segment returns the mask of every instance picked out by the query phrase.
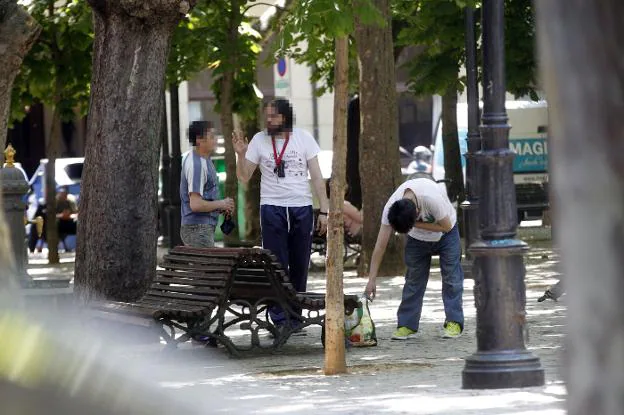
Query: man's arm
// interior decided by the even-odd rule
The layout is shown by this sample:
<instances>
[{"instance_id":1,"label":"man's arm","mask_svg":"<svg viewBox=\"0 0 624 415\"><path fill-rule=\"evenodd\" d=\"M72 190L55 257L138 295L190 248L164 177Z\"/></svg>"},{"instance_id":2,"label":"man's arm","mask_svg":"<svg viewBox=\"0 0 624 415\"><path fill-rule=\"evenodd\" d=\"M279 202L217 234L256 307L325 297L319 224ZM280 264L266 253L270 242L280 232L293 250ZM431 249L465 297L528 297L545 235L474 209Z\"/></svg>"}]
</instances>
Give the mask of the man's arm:
<instances>
[{"instance_id":1,"label":"man's arm","mask_svg":"<svg viewBox=\"0 0 624 415\"><path fill-rule=\"evenodd\" d=\"M193 212L211 212L219 210L233 210L234 206L234 202L231 198L227 198L222 200L208 201L203 199L200 194L195 192L190 192L190 207Z\"/></svg>"},{"instance_id":2,"label":"man's arm","mask_svg":"<svg viewBox=\"0 0 624 415\"><path fill-rule=\"evenodd\" d=\"M249 144L246 137L244 139L241 133L237 131L233 131L232 138L233 147L237 156L236 171L238 180L245 184L249 181L257 166L257 164L252 162L245 157L249 147Z\"/></svg>"},{"instance_id":3,"label":"man's arm","mask_svg":"<svg viewBox=\"0 0 624 415\"><path fill-rule=\"evenodd\" d=\"M435 232L441 232L446 233L450 231L453 227L449 217L447 216L442 219L434 223L430 223L418 222L415 223L414 227L425 230Z\"/></svg>"},{"instance_id":4,"label":"man's arm","mask_svg":"<svg viewBox=\"0 0 624 415\"><path fill-rule=\"evenodd\" d=\"M373 253L372 252L369 274L369 280L365 290L366 295L372 300L376 295L376 279L384 254L393 231L390 225L382 224L379 231Z\"/></svg>"},{"instance_id":5,"label":"man's arm","mask_svg":"<svg viewBox=\"0 0 624 415\"><path fill-rule=\"evenodd\" d=\"M315 195L319 201L319 205L321 212L328 212L329 207L329 203L327 197L325 189L325 183L321 172L320 167L317 156L316 156L307 161L311 179L313 189L312 189Z\"/></svg>"},{"instance_id":6,"label":"man's arm","mask_svg":"<svg viewBox=\"0 0 624 415\"><path fill-rule=\"evenodd\" d=\"M238 180L245 184L249 181L255 170L258 165L250 161L245 158L245 153L241 154L237 153L237 158L236 171Z\"/></svg>"}]
</instances>

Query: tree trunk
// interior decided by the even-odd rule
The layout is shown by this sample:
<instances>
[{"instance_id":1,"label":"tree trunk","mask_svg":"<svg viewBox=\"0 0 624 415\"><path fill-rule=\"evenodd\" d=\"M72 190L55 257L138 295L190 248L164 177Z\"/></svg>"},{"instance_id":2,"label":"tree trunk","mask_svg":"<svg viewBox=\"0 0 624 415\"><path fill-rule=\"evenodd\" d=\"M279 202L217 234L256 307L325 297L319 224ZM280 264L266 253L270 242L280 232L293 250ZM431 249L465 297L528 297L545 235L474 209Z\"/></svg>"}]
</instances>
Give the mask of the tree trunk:
<instances>
[{"instance_id":1,"label":"tree trunk","mask_svg":"<svg viewBox=\"0 0 624 415\"><path fill-rule=\"evenodd\" d=\"M58 250L59 238L56 214L56 185L55 164L56 160L60 154L61 134L61 122L59 106L61 93L63 87L60 79L57 75L55 83L55 87L54 106L49 140L46 151L46 155L48 159L45 169L45 189L46 211L46 240L48 247L48 263L57 265L60 261ZM60 56L55 44L53 47L55 57ZM53 6L49 12L53 14ZM60 72L57 67L57 73Z\"/></svg>"},{"instance_id":2,"label":"tree trunk","mask_svg":"<svg viewBox=\"0 0 624 415\"><path fill-rule=\"evenodd\" d=\"M326 268L327 272L325 330L325 362L324 371L325 375L333 375L346 372L345 349L344 310L343 277L344 260L343 255L344 233L344 220L343 216L344 192L346 183L347 115L348 87L348 38L344 36L335 39L335 56L334 99L334 124L332 174L330 194L329 223L328 222Z\"/></svg>"},{"instance_id":3,"label":"tree trunk","mask_svg":"<svg viewBox=\"0 0 624 415\"><path fill-rule=\"evenodd\" d=\"M260 182L261 176L258 168L256 170L246 186L245 201L245 212L246 228L245 239L259 245L261 244L260 213ZM256 118L245 121L245 128L244 132L247 137L252 137L258 130L259 118L256 112Z\"/></svg>"},{"instance_id":4,"label":"tree trunk","mask_svg":"<svg viewBox=\"0 0 624 415\"><path fill-rule=\"evenodd\" d=\"M4 151L5 147L11 94L13 83L25 56L40 33L41 28L34 19L29 16L22 7L17 5L15 0L0 0L0 61L3 65L0 65L0 167L4 164ZM11 291L18 288L19 284L16 277L15 267L10 240L10 233L4 218L4 213L2 197L2 193L0 190L0 291Z\"/></svg>"},{"instance_id":5,"label":"tree trunk","mask_svg":"<svg viewBox=\"0 0 624 415\"><path fill-rule=\"evenodd\" d=\"M458 208L465 198L464 195L464 180L461 163L461 155L458 136L457 115L457 93L455 89L451 88L442 97L442 132L444 151L444 165L447 192L451 201L457 201ZM462 213L458 211L458 222L461 223Z\"/></svg>"},{"instance_id":6,"label":"tree trunk","mask_svg":"<svg viewBox=\"0 0 624 415\"><path fill-rule=\"evenodd\" d=\"M11 107L10 102L13 83L24 58L36 40L41 30L38 24L21 6L17 5L16 0L0 0L0 62L3 62L0 66L0 167L4 162L4 156L3 152L5 148L8 122Z\"/></svg>"},{"instance_id":7,"label":"tree trunk","mask_svg":"<svg viewBox=\"0 0 624 415\"><path fill-rule=\"evenodd\" d=\"M399 155L398 124L395 72L389 0L373 0L372 2L382 14L386 23L385 27L365 25L357 18L356 25L356 35L359 59L360 75L360 112L361 116L360 143L360 167L364 223L362 233L362 252L360 258L359 271L360 275L368 275L370 260L380 225L384 204L401 182ZM378 275L383 276L397 275L403 273L404 268L403 259L402 238L392 237Z\"/></svg>"},{"instance_id":8,"label":"tree trunk","mask_svg":"<svg viewBox=\"0 0 624 415\"><path fill-rule=\"evenodd\" d=\"M604 0L596 3L579 0L536 1L542 75L549 102L551 126L551 158L556 236L561 249L562 269L567 286L568 319L566 364L568 396L568 410L571 415L583 414L604 415L621 413L624 406L624 356L622 352L624 325L620 324L624 310L622 295L624 291L624 257L621 250L624 245L624 91L624 27L622 23L624 4L621 0Z\"/></svg>"},{"instance_id":9,"label":"tree trunk","mask_svg":"<svg viewBox=\"0 0 624 415\"><path fill-rule=\"evenodd\" d=\"M226 170L225 197L229 197L233 199L238 207L238 182L236 172L236 157L231 139L234 128L233 110L234 92L234 87L236 68L236 54L234 53L238 36L238 29L241 19L239 0L232 0L230 5L231 9L230 22L226 48L232 51L224 65L224 70L221 79L221 92L219 97L221 126L224 139L225 152L224 157ZM224 239L225 245L235 243L240 240L238 230L229 235L224 235ZM239 225L237 214L237 207L232 213L232 218Z\"/></svg>"},{"instance_id":10,"label":"tree trunk","mask_svg":"<svg viewBox=\"0 0 624 415\"><path fill-rule=\"evenodd\" d=\"M145 290L154 276L156 268L157 224L157 184L162 105L161 95L164 88L165 73L172 32L179 19L189 8L188 2L177 0L158 1L132 0L88 0L93 8L95 34L91 98L86 143L86 151L81 193L81 207L75 277L77 291L85 301L97 296L124 301L136 300Z\"/></svg>"}]
</instances>

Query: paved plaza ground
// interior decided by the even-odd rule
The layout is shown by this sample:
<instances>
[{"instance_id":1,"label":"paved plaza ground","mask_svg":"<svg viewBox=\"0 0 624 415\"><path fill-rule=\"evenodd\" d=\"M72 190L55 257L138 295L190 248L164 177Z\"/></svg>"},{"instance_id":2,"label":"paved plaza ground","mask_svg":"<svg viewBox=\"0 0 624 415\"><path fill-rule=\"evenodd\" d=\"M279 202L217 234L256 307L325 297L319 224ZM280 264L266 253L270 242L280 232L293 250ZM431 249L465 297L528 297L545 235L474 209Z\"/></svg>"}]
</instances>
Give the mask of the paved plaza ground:
<instances>
[{"instance_id":1,"label":"paved plaza ground","mask_svg":"<svg viewBox=\"0 0 624 415\"><path fill-rule=\"evenodd\" d=\"M400 300L403 276L379 279L378 297L371 306L371 313L376 325L379 345L371 348L349 348L346 355L350 374L325 377L321 371L324 357L319 328L307 328L307 336L293 337L279 354L266 354L240 359L230 358L222 348L203 348L186 343L173 352L164 352L161 344L107 344L101 358L111 360L123 371L155 383L159 394L168 394L186 405L190 413L285 414L310 414L327 413L352 414L564 414L566 391L561 370L566 308L565 301L536 303L537 299L548 286L556 282L558 258L542 228L520 232L531 247L526 259L527 307L529 331L527 348L540 358L546 374L546 385L542 387L478 391L461 389L461 375L465 358L476 351L475 312L471 280L465 280L465 332L459 339L441 339L440 328L444 319L439 268L434 268L427 289L419 334L417 338L406 341L391 340L390 336L396 325L396 310ZM361 294L366 280L357 277L354 270L346 270L344 279L345 293ZM37 271L47 267L31 258L31 273L72 273L72 256L65 256L63 265L55 270ZM310 274L309 291L322 291L325 285L323 271Z\"/></svg>"}]
</instances>

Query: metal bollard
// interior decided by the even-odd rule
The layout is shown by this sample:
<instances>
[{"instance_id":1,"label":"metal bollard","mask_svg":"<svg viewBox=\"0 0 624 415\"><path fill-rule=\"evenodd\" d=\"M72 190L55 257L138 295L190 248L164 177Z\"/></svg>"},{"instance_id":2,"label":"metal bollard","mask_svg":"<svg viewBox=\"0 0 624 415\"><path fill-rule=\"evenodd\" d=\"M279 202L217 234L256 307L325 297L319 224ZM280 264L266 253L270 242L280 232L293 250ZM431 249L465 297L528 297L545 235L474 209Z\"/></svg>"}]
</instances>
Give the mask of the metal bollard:
<instances>
[{"instance_id":1,"label":"metal bollard","mask_svg":"<svg viewBox=\"0 0 624 415\"><path fill-rule=\"evenodd\" d=\"M4 152L6 162L0 172L0 190L3 196L3 204L5 219L8 225L15 264L15 269L19 280L22 286L26 287L30 285L32 280L27 272L27 265L28 261L27 254L24 221L25 223L25 215L26 205L23 200L23 196L27 193L29 186L22 171L14 166L15 149L9 144Z\"/></svg>"}]
</instances>

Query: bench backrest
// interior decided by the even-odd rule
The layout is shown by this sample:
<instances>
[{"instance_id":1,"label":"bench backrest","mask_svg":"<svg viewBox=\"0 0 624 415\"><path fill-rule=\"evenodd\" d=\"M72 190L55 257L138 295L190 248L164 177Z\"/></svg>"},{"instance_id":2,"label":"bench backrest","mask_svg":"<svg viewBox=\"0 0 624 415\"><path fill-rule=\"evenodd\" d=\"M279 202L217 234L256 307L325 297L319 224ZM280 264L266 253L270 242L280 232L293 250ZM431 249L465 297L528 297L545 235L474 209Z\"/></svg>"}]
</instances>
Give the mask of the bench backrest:
<instances>
[{"instance_id":1,"label":"bench backrest","mask_svg":"<svg viewBox=\"0 0 624 415\"><path fill-rule=\"evenodd\" d=\"M229 300L242 300L252 302L265 298L279 298L290 301L300 307L314 309L324 308L324 294L298 293L291 284L286 272L276 257L269 250L257 248L194 248L181 246L173 248L165 258L179 256L194 258L207 267L215 267L225 263L231 266L230 280L232 284L229 294Z\"/></svg>"}]
</instances>

